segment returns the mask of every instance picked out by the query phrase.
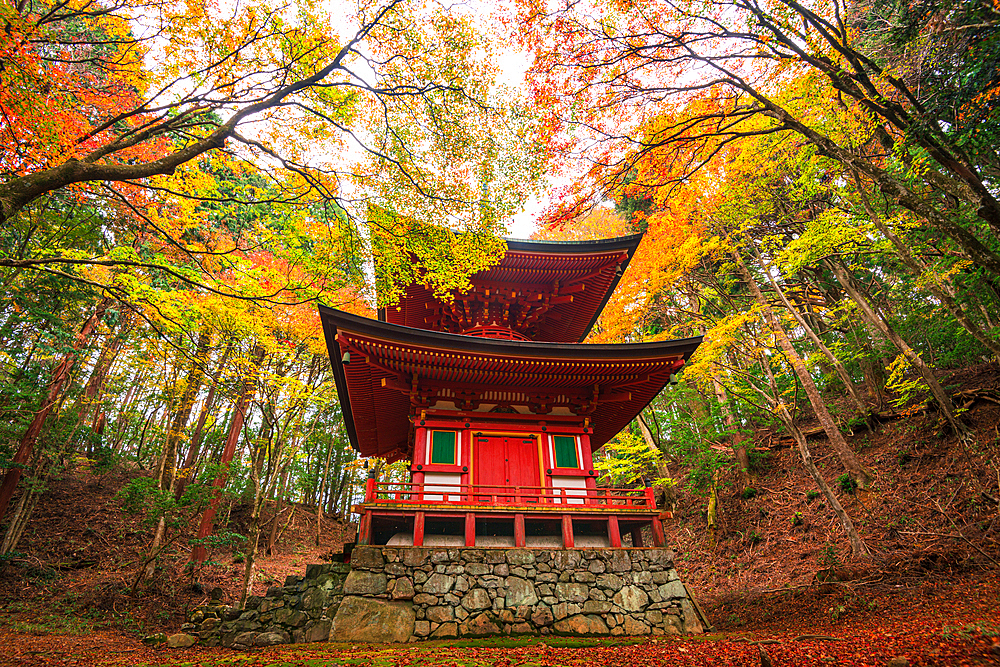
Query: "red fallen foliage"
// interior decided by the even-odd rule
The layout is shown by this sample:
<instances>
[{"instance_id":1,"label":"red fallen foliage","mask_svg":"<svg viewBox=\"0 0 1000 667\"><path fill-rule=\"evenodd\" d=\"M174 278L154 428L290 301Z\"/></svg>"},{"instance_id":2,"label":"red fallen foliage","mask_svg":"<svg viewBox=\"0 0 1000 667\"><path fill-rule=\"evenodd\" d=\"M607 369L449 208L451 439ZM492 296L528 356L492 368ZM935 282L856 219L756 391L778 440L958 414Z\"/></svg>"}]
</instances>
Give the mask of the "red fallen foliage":
<instances>
[{"instance_id":1,"label":"red fallen foliage","mask_svg":"<svg viewBox=\"0 0 1000 667\"><path fill-rule=\"evenodd\" d=\"M745 600L745 606L755 608L769 620L752 621L753 629L687 637L576 639L539 637L516 640L500 638L458 642L433 642L405 645L363 645L317 644L273 647L241 655L224 649L151 649L124 635L107 632L78 636L55 635L37 636L0 630L0 665L213 665L237 663L245 666L345 664L447 666L605 665L611 667L636 667L642 665L824 665L884 667L900 657L910 666L937 665L948 666L1000 664L1000 576L989 570L935 587L892 585L843 587L828 594L810 591L761 596Z\"/></svg>"}]
</instances>

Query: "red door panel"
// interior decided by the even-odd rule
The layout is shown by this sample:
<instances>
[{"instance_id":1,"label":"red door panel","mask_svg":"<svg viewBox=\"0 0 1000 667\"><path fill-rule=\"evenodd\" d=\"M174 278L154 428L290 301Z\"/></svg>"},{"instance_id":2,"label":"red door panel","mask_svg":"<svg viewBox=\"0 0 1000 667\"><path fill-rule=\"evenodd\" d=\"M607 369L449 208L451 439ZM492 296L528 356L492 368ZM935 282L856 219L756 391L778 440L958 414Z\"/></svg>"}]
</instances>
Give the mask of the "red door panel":
<instances>
[{"instance_id":1,"label":"red door panel","mask_svg":"<svg viewBox=\"0 0 1000 667\"><path fill-rule=\"evenodd\" d=\"M505 455L504 437L500 436L488 436L474 435L473 484L477 486L506 486Z\"/></svg>"},{"instance_id":2,"label":"red door panel","mask_svg":"<svg viewBox=\"0 0 1000 667\"><path fill-rule=\"evenodd\" d=\"M536 439L511 437L507 439L507 456L510 486L531 487L538 487L540 483L540 466ZM536 489L530 489L525 492L526 500L534 502L538 498L531 498L540 492Z\"/></svg>"}]
</instances>

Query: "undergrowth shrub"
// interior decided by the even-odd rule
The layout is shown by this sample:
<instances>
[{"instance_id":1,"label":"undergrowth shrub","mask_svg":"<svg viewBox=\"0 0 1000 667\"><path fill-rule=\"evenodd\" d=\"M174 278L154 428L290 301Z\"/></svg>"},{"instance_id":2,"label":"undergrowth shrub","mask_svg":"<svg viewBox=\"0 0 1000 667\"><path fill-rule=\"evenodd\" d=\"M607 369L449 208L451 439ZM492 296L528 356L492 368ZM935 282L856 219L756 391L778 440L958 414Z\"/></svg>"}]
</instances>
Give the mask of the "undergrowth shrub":
<instances>
[{"instance_id":1,"label":"undergrowth shrub","mask_svg":"<svg viewBox=\"0 0 1000 667\"><path fill-rule=\"evenodd\" d=\"M844 473L837 478L837 484L842 491L849 494L854 494L858 487L857 483L848 473Z\"/></svg>"},{"instance_id":2,"label":"undergrowth shrub","mask_svg":"<svg viewBox=\"0 0 1000 667\"><path fill-rule=\"evenodd\" d=\"M753 449L748 449L747 451L749 462L749 472L758 474L767 471L771 464L771 460L773 456L771 452L767 451L760 451Z\"/></svg>"}]
</instances>

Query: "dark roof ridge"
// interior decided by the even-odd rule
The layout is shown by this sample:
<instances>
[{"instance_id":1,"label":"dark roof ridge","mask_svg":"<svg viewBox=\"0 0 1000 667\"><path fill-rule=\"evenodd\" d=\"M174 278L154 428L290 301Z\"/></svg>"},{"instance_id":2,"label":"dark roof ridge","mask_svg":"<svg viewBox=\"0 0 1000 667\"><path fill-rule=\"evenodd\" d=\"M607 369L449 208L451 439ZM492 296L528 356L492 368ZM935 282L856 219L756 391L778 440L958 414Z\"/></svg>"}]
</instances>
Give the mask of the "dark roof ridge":
<instances>
[{"instance_id":1,"label":"dark roof ridge","mask_svg":"<svg viewBox=\"0 0 1000 667\"><path fill-rule=\"evenodd\" d=\"M559 241L551 240L519 239L503 237L509 248L518 251L537 251L547 245L552 246L553 250L577 252L586 252L585 248L592 247L598 251L605 251L619 249L625 249L637 244L643 236L643 232L624 236L587 240L567 240Z\"/></svg>"}]
</instances>

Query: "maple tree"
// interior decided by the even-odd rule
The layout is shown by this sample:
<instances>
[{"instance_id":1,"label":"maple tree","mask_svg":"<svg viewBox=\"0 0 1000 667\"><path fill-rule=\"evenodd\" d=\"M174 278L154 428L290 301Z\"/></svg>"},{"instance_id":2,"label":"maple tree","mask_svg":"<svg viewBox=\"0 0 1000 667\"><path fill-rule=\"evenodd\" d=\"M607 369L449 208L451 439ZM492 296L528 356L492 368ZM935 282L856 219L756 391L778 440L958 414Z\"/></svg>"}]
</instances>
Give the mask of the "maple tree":
<instances>
[{"instance_id":1,"label":"maple tree","mask_svg":"<svg viewBox=\"0 0 1000 667\"><path fill-rule=\"evenodd\" d=\"M5 138L0 156L0 213L16 229L0 263L12 271L61 274L104 288L125 301L136 300L136 278L186 282L199 289L228 296L278 302L303 301L336 289L369 258L368 230L384 223L372 210L389 210L410 220L470 231L469 240L501 231L503 221L533 190L538 166L523 105L496 83L492 39L478 30L471 13L402 0L343 9L342 22L307 0L281 9L260 2L229 9L215 3L120 1L5 5L7 70L0 100ZM34 218L36 209L64 216L46 239ZM479 240L463 251L466 236L451 243L468 257L481 247ZM440 266L440 256L429 250L414 257ZM459 261L450 273L460 276L471 267Z\"/></svg>"},{"instance_id":2,"label":"maple tree","mask_svg":"<svg viewBox=\"0 0 1000 667\"><path fill-rule=\"evenodd\" d=\"M988 76L971 79L978 86L963 93L972 106L945 111L942 104L926 104L934 88L912 87L906 81L908 63L887 62L868 44L879 37L878 9L862 4L740 0L708 6L669 0L642 6L613 5L597 11L576 3L521 2L518 20L524 43L535 51L534 79L535 99L545 107L553 134L571 128L601 149L593 156L588 193L612 192L628 181L653 189L678 184L734 142L753 136L778 135L788 141L808 143L816 152L863 176L889 201L911 212L923 227L949 239L973 263L996 276L1000 268L994 237L1000 226L1000 205L985 179L997 169L995 154L985 142L967 140L980 131L979 123L968 123L967 113L995 94L996 81ZM930 6L910 11L915 35L933 34L935 23L962 11ZM660 169L632 179L631 171L644 155L658 153ZM985 30L996 26L996 13L986 8L962 14L958 32L982 11ZM994 116L975 117L989 124Z\"/></svg>"},{"instance_id":3,"label":"maple tree","mask_svg":"<svg viewBox=\"0 0 1000 667\"><path fill-rule=\"evenodd\" d=\"M147 349L162 360L159 376L165 402L159 427L146 415L138 445L139 459L151 431L166 429L157 467L158 490L179 499L197 464L205 426L226 380L224 367L243 357L231 347L278 346L289 325L256 304L288 304L297 318L315 317L294 307L318 299L353 310L366 290L363 263L377 253L381 264L379 292L391 299L396 282L411 277L391 267L426 267L426 277L461 283L497 256L500 223L531 191L537 164L525 141L528 129L515 99L496 86L490 37L478 33L471 13L399 0L342 9L342 22L311 1L276 9L264 1L230 8L212 2L19 2L2 6L6 26L4 84L0 97L5 140L0 155L0 214L7 225L0 263L8 282L6 298L15 308L27 301L23 290L42 277L87 286L95 303L116 303L176 350L154 344ZM13 460L0 497L2 515L52 405L74 393L60 370ZM229 343L200 411L185 461L178 457L217 342L228 335ZM460 235L402 235L406 244L370 242L398 233L386 214L431 228L444 225L468 232ZM232 458L243 424L234 418L223 463ZM90 402L108 378L102 365L86 393ZM97 342L98 328L89 326L75 349ZM107 413L95 411L90 427L105 429ZM137 392L125 401L156 404ZM152 549L164 539L161 519ZM235 391L222 404L246 394Z\"/></svg>"}]
</instances>

